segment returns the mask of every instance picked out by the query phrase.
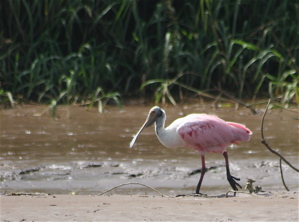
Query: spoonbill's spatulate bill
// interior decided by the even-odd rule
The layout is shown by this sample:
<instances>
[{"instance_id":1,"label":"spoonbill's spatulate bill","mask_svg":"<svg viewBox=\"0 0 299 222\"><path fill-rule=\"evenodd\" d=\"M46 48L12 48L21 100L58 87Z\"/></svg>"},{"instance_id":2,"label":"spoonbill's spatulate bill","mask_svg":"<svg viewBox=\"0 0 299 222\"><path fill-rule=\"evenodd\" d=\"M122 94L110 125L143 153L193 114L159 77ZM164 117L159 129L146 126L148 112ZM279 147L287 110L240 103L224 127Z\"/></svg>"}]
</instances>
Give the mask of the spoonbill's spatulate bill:
<instances>
[{"instance_id":1,"label":"spoonbill's spatulate bill","mask_svg":"<svg viewBox=\"0 0 299 222\"><path fill-rule=\"evenodd\" d=\"M238 182L240 179L235 177L230 174L228 155L226 149L230 144L242 141L249 141L252 134L252 132L242 124L231 122L227 122L213 115L201 114L191 114L181 118L179 118L174 121L166 128L164 127L166 118L166 114L164 110L157 106L151 108L145 122L138 132L131 141L130 146L132 148L143 129L155 123L155 131L158 138L161 143L168 148L183 147L193 148L201 154L202 166L201 175L196 190L196 194L199 194L201 185L205 172L205 152L222 153L225 159L226 167L227 179L234 191L238 190L237 186L241 188Z\"/></svg>"}]
</instances>

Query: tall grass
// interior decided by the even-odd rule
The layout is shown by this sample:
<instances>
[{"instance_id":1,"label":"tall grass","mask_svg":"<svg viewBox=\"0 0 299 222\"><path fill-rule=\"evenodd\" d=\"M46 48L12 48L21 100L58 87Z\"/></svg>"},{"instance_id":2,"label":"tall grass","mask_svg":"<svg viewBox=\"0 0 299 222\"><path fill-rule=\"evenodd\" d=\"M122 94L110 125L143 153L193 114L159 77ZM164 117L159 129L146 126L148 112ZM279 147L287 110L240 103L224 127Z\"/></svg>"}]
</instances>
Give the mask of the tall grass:
<instances>
[{"instance_id":1,"label":"tall grass","mask_svg":"<svg viewBox=\"0 0 299 222\"><path fill-rule=\"evenodd\" d=\"M198 92L212 92L220 88L229 92L240 98L254 98L262 96L281 97L281 101L286 104L298 102L299 18L299 3L292 0L253 1L243 0L201 0L195 1L163 0L159 1L117 0L75 0L53 1L26 0L18 1L2 0L0 4L0 73L2 92L0 98L4 103L8 92L17 101L21 100L55 104L86 103L93 104L97 101L102 101L104 105L110 98L120 104L119 96L138 96L141 85L145 96L158 92L157 102L163 97L174 101L172 94L178 94L179 90L189 93L191 88ZM168 82L178 77L174 85Z\"/></svg>"}]
</instances>

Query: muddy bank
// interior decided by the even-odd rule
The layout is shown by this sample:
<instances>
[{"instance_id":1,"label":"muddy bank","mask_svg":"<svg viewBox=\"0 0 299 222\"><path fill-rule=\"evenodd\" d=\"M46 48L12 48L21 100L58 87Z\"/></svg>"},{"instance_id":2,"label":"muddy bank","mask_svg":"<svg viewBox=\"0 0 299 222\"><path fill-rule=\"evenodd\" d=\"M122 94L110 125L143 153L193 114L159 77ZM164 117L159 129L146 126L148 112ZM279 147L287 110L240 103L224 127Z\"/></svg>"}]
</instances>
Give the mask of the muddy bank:
<instances>
[{"instance_id":1,"label":"muddy bank","mask_svg":"<svg viewBox=\"0 0 299 222\"><path fill-rule=\"evenodd\" d=\"M8 110L1 110L0 179L1 192L37 192L57 194L96 194L123 183L134 182L142 183L158 189L168 195L194 192L195 187L198 181L199 174L190 174L201 166L199 154L192 150L184 148L170 149L163 147L155 136L153 127L147 128L138 140L136 146L130 150L129 145L132 138L144 121L150 107L144 106L127 106L122 112L113 107L102 115L95 109L88 111L82 107L63 107L58 109L56 118L52 119L50 113L44 112L47 107L35 106ZM232 108L222 108L217 110L209 110L205 112L217 115L225 120L243 123L253 131L253 136L250 142L236 145L228 149L232 175L242 178L240 183L244 188L248 177L256 180L255 185L262 186L265 191L271 191L283 188L280 177L278 158L269 152L260 142L260 125L262 112L254 116L248 109L241 109L236 111ZM270 110L266 117L265 124L265 135L269 144L291 162L298 167L298 115L295 111L277 110ZM226 178L223 156L219 154L206 154L206 165L212 169L206 173L202 186L202 191L209 194L223 194L230 188ZM165 107L167 115L166 125L182 115L203 112L207 108L197 105L186 105L180 108ZM286 182L291 190L298 190L298 174L284 164L283 169ZM113 192L117 194L153 194L148 190L134 185Z\"/></svg>"}]
</instances>

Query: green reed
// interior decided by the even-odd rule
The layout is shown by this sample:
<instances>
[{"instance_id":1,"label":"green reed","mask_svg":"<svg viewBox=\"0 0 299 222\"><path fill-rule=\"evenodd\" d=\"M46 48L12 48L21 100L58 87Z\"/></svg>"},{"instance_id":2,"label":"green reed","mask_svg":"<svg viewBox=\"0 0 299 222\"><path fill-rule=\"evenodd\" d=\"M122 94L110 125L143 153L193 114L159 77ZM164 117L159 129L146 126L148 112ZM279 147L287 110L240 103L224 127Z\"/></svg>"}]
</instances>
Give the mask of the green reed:
<instances>
[{"instance_id":1,"label":"green reed","mask_svg":"<svg viewBox=\"0 0 299 222\"><path fill-rule=\"evenodd\" d=\"M149 1L127 0L84 0L45 1L33 0L11 1L5 0L0 3L0 14L2 18L0 24L0 72L3 101L33 101L51 104L70 104L74 103L103 104L113 101L120 106L120 97L140 95L140 87L144 96L154 95L156 102L168 100L175 105L174 94L178 94L180 90L199 94L205 91L210 92L221 89L228 91L238 98L254 98L267 95L273 98L280 97L283 104L298 103L299 17L299 3L292 0L255 1L241 0L211 0L185 1L173 0Z\"/></svg>"}]
</instances>

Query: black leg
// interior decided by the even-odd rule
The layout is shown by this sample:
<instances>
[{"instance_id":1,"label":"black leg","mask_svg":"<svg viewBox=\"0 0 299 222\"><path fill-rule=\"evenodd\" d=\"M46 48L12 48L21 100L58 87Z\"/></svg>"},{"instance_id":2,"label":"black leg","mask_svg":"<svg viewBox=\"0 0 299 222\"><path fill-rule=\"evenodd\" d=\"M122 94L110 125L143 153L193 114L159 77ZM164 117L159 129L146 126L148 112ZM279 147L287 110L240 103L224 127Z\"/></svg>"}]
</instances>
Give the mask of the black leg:
<instances>
[{"instance_id":1,"label":"black leg","mask_svg":"<svg viewBox=\"0 0 299 222\"><path fill-rule=\"evenodd\" d=\"M241 178L237 178L231 175L230 172L229 166L228 155L226 151L223 154L224 157L226 162L226 167L227 179L231 186L234 191L237 191L238 190L237 186L240 186L238 187L242 188L240 184L235 181L235 180L239 181L240 179Z\"/></svg>"},{"instance_id":2,"label":"black leg","mask_svg":"<svg viewBox=\"0 0 299 222\"><path fill-rule=\"evenodd\" d=\"M205 164L205 158L203 154L201 157L202 165L201 174L196 190L196 194L200 194L200 191L199 193L201 185L206 171Z\"/></svg>"}]
</instances>

